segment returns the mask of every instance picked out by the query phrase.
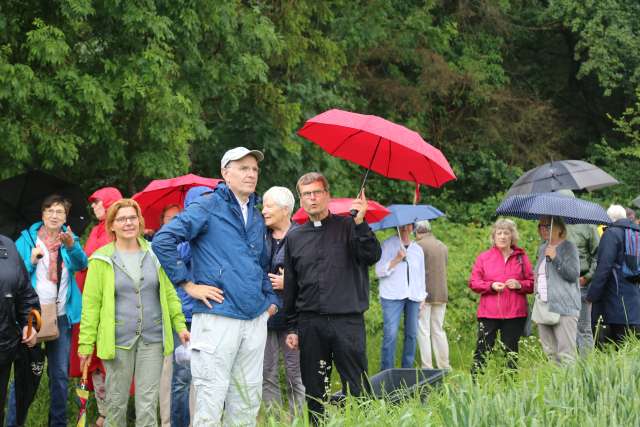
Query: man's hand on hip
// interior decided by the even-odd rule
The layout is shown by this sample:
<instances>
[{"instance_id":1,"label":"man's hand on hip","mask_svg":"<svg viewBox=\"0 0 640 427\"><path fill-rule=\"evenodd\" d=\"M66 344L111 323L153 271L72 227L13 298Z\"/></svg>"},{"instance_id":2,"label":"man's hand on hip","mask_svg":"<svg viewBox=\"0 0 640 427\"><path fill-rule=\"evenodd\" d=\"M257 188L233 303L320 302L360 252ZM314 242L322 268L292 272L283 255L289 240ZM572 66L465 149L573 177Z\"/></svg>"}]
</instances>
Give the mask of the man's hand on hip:
<instances>
[{"instance_id":1,"label":"man's hand on hip","mask_svg":"<svg viewBox=\"0 0 640 427\"><path fill-rule=\"evenodd\" d=\"M213 286L197 284L190 281L183 284L183 289L193 298L201 301L209 308L213 308L209 301L212 300L218 303L222 303L224 300L223 291L217 287Z\"/></svg>"}]
</instances>

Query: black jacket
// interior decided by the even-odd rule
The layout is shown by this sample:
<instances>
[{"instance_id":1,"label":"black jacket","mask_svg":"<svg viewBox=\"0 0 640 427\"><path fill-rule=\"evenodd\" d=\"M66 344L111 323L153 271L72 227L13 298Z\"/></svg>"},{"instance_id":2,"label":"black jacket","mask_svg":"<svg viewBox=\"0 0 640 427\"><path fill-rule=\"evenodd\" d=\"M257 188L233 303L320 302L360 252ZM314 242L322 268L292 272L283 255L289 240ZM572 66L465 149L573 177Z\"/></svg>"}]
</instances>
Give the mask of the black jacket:
<instances>
[{"instance_id":1,"label":"black jacket","mask_svg":"<svg viewBox=\"0 0 640 427\"><path fill-rule=\"evenodd\" d=\"M366 222L356 225L351 217L344 217L331 214L321 222L322 226L316 228L311 220L288 233L285 245L285 270L284 305L289 331L297 331L297 319L299 313L331 314L353 314L362 313L369 308L369 290L368 267L376 263L382 254L380 244Z\"/></svg>"},{"instance_id":2,"label":"black jacket","mask_svg":"<svg viewBox=\"0 0 640 427\"><path fill-rule=\"evenodd\" d=\"M600 241L598 249L596 270L592 277L587 296L587 300L598 304L603 314L605 324L633 325L640 325L640 286L628 282L623 276L621 269L624 258L624 238L625 228L640 230L639 226L626 219L621 219L606 229Z\"/></svg>"},{"instance_id":3,"label":"black jacket","mask_svg":"<svg viewBox=\"0 0 640 427\"><path fill-rule=\"evenodd\" d=\"M273 238L271 230L268 230L267 240L266 241L267 253L270 254L270 258L269 273L279 274L279 269L284 267L284 250L286 239L288 234L278 242ZM268 329L279 331L286 330L286 318L284 309L278 311L275 315L269 318L268 323ZM283 291L279 291L273 290L278 298L281 308L283 305ZM295 223L292 223L289 232L299 226Z\"/></svg>"},{"instance_id":4,"label":"black jacket","mask_svg":"<svg viewBox=\"0 0 640 427\"><path fill-rule=\"evenodd\" d=\"M21 339L22 329L27 323L27 317L32 308L40 309L38 297L30 281L22 259L19 255L13 242L7 237L0 235L0 296L1 300L0 305L0 363L4 364L12 360L15 356L17 347Z\"/></svg>"}]
</instances>

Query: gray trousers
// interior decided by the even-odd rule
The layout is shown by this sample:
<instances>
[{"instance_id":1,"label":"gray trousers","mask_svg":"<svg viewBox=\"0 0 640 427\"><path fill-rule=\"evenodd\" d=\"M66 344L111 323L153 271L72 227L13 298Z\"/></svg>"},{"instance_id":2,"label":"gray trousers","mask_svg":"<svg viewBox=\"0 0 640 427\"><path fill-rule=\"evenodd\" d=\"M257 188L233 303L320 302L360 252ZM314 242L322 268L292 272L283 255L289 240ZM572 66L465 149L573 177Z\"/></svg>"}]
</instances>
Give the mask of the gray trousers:
<instances>
[{"instance_id":1,"label":"gray trousers","mask_svg":"<svg viewBox=\"0 0 640 427\"><path fill-rule=\"evenodd\" d=\"M594 347L594 342L591 325L591 314L592 304L586 301L586 297L588 290L588 286L580 287L581 295L581 308L577 326L577 347L578 351L581 356L587 355Z\"/></svg>"},{"instance_id":2,"label":"gray trousers","mask_svg":"<svg viewBox=\"0 0 640 427\"><path fill-rule=\"evenodd\" d=\"M269 330L267 335L267 339L265 349L263 371L263 399L265 406L282 405L282 401L279 378L279 354L283 354L284 365L286 377L286 385L290 414L301 414L305 399L305 389L301 379L300 364L300 354L298 350L293 350L288 347L286 343L286 337L289 332Z\"/></svg>"},{"instance_id":3,"label":"gray trousers","mask_svg":"<svg viewBox=\"0 0 640 427\"><path fill-rule=\"evenodd\" d=\"M157 416L160 379L164 357L162 343L145 344L140 337L130 350L116 348L116 357L112 360L104 360L106 375L105 385L106 397L106 412L105 427L117 427L126 426L127 406L132 378L135 378L135 399L136 427L157 427L158 423Z\"/></svg>"},{"instance_id":4,"label":"gray trousers","mask_svg":"<svg viewBox=\"0 0 640 427\"><path fill-rule=\"evenodd\" d=\"M574 361L576 358L576 344L577 324L578 320L577 316L560 316L559 324L553 325L546 325L538 324L539 337L544 351L550 360L560 364Z\"/></svg>"}]
</instances>

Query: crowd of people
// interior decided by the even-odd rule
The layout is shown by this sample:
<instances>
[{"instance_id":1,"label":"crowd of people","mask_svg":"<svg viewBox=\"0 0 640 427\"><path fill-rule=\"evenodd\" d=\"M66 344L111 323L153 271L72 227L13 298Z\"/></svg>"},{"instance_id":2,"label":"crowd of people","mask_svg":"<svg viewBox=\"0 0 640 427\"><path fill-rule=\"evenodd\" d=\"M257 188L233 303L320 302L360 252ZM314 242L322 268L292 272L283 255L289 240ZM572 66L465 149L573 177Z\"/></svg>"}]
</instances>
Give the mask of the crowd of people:
<instances>
[{"instance_id":1,"label":"crowd of people","mask_svg":"<svg viewBox=\"0 0 640 427\"><path fill-rule=\"evenodd\" d=\"M184 206L170 204L163 209L160 230L147 230L140 205L110 186L94 192L88 200L99 223L92 229L83 249L66 221L72 206L62 196L52 195L42 202L42 219L23 231L15 243L0 235L0 289L3 295L0 349L0 404L4 409L13 356L21 345L31 348L44 342L51 399L47 424L65 427L69 376L87 376L97 399L97 426L126 426L127 402L134 395L137 426L255 425L261 403L268 409L284 405L279 376L282 358L289 413L301 414L306 403L312 423L321 421L330 391L331 370L336 367L345 393L356 396L370 392L364 313L369 307L369 268L375 266L384 325L379 369L395 368L398 331L403 320L402 368L451 369L444 319L448 300L447 279L448 247L433 234L429 220L403 225L381 245L365 220L367 201L364 191L352 202L353 216L339 216L329 212L330 184L322 174L313 171L300 177L295 189L309 221L299 225L290 222L296 196L286 187L271 187L261 200L255 192L264 154L239 146L225 153L220 164L223 181L214 188L194 186L186 195ZM639 226L620 205L612 205L607 212L613 221L601 236L596 226L565 224L561 217L542 217L537 226L541 242L534 266L521 246L515 222L499 218L491 228L491 248L479 254L470 273L469 288L479 294L477 343L471 372L478 373L498 343L506 350L509 367L517 368L518 340L526 333L528 318L537 324L540 341L550 360L565 364L586 353L604 338L619 344L629 332L640 336L640 288L635 278L623 272L628 236L638 236ZM25 416L15 412L21 398L13 384L9 388L7 426L22 426ZM31 310L38 310L44 319L40 332L27 326ZM45 325L56 333L44 335ZM535 294L529 310L528 294ZM4 425L4 411L0 411L0 425ZM414 361L419 346L420 361Z\"/></svg>"}]
</instances>

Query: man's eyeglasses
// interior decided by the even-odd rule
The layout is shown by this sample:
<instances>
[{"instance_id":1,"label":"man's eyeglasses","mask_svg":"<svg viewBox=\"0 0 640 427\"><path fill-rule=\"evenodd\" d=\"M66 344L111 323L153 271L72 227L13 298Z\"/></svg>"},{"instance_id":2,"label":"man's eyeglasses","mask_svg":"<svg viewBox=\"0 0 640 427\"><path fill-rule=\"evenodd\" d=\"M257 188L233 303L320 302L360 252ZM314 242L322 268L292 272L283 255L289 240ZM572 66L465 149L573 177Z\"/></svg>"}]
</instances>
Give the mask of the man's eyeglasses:
<instances>
[{"instance_id":1,"label":"man's eyeglasses","mask_svg":"<svg viewBox=\"0 0 640 427\"><path fill-rule=\"evenodd\" d=\"M549 224L539 224L538 227L540 229L550 229L551 227L551 225Z\"/></svg>"},{"instance_id":2,"label":"man's eyeglasses","mask_svg":"<svg viewBox=\"0 0 640 427\"><path fill-rule=\"evenodd\" d=\"M55 216L54 215L59 217L66 216L66 212L65 210L53 209L45 209L44 212L45 215L49 217Z\"/></svg>"},{"instance_id":3,"label":"man's eyeglasses","mask_svg":"<svg viewBox=\"0 0 640 427\"><path fill-rule=\"evenodd\" d=\"M314 197L318 197L322 195L327 191L323 189L322 190L318 190L302 192L301 195L302 198L308 199Z\"/></svg>"},{"instance_id":4,"label":"man's eyeglasses","mask_svg":"<svg viewBox=\"0 0 640 427\"><path fill-rule=\"evenodd\" d=\"M139 220L137 215L131 215L133 216L128 216L118 217L114 219L114 223L115 222L119 224L123 224L128 222L133 223L137 223Z\"/></svg>"}]
</instances>

